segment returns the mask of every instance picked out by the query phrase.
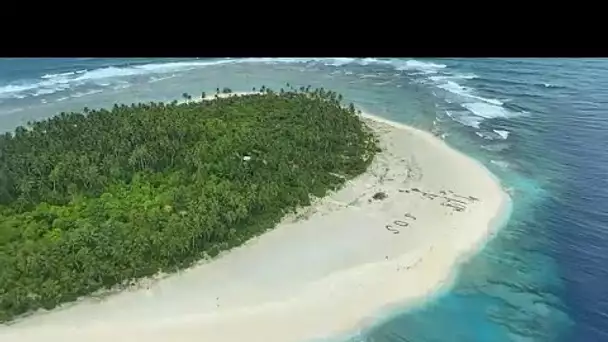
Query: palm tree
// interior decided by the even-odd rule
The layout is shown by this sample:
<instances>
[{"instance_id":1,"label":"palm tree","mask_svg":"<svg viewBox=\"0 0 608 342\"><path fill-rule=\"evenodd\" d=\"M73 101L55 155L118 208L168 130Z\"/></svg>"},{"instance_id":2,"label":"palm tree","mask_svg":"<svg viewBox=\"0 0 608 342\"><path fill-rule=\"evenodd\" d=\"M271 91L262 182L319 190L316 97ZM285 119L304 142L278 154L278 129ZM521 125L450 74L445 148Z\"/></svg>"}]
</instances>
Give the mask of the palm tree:
<instances>
[{"instance_id":1,"label":"palm tree","mask_svg":"<svg viewBox=\"0 0 608 342\"><path fill-rule=\"evenodd\" d=\"M219 88L215 95L218 99L196 106L175 100L168 103L117 104L107 110L87 110L88 114L66 113L16 129L14 134L0 134L0 246L3 269L0 273L0 284L16 284L4 290L12 305L0 305L0 321L43 306L50 308L64 301L161 270L175 270L195 261L206 253L214 255L223 250L240 244L274 226L285 213L310 204L309 194L322 196L330 189L336 189L345 181L331 173L351 178L364 171L373 156L375 143L358 118L349 114L355 110L353 103L346 109L338 105L343 96L332 91L301 87L297 90L289 83L277 93L263 85L257 96L221 98ZM22 293L24 288L37 295L28 297ZM187 101L193 98L184 92L181 96ZM228 88L222 88L224 93L233 92ZM24 272L25 265L33 270Z\"/></svg>"}]
</instances>

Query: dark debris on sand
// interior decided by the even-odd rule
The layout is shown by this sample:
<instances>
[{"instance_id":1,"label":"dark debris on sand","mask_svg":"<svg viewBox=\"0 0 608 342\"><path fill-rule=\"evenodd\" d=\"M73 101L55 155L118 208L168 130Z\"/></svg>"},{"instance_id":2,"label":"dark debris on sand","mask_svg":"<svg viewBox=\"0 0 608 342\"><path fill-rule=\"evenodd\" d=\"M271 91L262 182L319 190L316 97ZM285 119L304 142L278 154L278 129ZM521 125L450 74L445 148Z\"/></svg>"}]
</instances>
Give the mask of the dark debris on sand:
<instances>
[{"instance_id":1,"label":"dark debris on sand","mask_svg":"<svg viewBox=\"0 0 608 342\"><path fill-rule=\"evenodd\" d=\"M388 197L388 195L384 192L377 192L371 197L375 200L382 200Z\"/></svg>"}]
</instances>

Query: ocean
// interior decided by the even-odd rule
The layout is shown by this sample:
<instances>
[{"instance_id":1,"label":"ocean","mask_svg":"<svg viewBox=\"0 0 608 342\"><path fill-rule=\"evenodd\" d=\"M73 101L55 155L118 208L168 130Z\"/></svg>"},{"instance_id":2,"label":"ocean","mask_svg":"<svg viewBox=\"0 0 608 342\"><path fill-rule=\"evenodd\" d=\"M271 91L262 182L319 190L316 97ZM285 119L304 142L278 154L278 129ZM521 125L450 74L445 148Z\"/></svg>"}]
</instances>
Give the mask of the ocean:
<instances>
[{"instance_id":1,"label":"ocean","mask_svg":"<svg viewBox=\"0 0 608 342\"><path fill-rule=\"evenodd\" d=\"M475 158L491 170L512 193L513 209L508 222L482 250L462 265L454 286L413 308L384 314L372 327L336 339L342 341L474 342L535 341L599 342L608 340L608 203L608 59L424 59L340 58L318 59L270 58L238 59L150 59L61 58L57 59L0 59L0 131L10 131L30 121L49 117L63 111L112 106L114 102L167 101L179 99L184 91L197 98L202 92L213 93L218 86L244 92L263 85L278 89L288 82L295 86L309 85L336 90L367 112L427 130L439 131L449 144Z\"/></svg>"}]
</instances>

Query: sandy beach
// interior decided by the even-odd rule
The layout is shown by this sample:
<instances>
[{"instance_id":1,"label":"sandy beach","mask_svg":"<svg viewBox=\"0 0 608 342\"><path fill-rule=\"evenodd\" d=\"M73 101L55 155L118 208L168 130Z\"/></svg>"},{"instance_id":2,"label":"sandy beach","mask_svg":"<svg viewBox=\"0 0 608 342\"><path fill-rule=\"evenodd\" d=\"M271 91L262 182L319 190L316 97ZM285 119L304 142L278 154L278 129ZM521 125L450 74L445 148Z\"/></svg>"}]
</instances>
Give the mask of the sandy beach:
<instances>
[{"instance_id":1,"label":"sandy beach","mask_svg":"<svg viewBox=\"0 0 608 342\"><path fill-rule=\"evenodd\" d=\"M425 299L450 282L455 274L457 262L480 247L492 233L508 205L508 197L494 177L476 161L451 148L432 134L365 114L363 119L378 135L383 152L379 153L366 173L348 182L344 188L322 199L295 215L286 217L277 228L213 260L159 280L143 282L135 288L100 299L88 299L45 314L37 314L21 320L10 326L0 326L0 342L135 341L247 341L274 342L305 341L352 333L373 323L378 316L397 306L404 307Z\"/></svg>"}]
</instances>

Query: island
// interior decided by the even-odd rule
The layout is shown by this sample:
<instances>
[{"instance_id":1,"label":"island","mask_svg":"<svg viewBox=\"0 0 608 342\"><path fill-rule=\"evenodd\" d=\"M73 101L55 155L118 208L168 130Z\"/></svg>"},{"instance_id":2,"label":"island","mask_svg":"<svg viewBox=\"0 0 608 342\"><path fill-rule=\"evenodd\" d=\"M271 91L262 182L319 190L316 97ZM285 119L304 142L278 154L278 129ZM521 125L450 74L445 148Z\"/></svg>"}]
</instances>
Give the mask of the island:
<instances>
[{"instance_id":1,"label":"island","mask_svg":"<svg viewBox=\"0 0 608 342\"><path fill-rule=\"evenodd\" d=\"M277 91L264 87L249 93L233 93L227 87L210 96L203 92L197 100L184 93L182 102L117 105L110 109L85 110L81 113L64 113L0 136L0 322L1 341L119 341L142 337L148 341L243 341L300 341L348 333L391 307L416 304L449 282L460 259L484 243L508 201L498 182L483 166L426 132L359 112L352 103L345 107L341 94L326 89L288 86Z\"/></svg>"}]
</instances>

